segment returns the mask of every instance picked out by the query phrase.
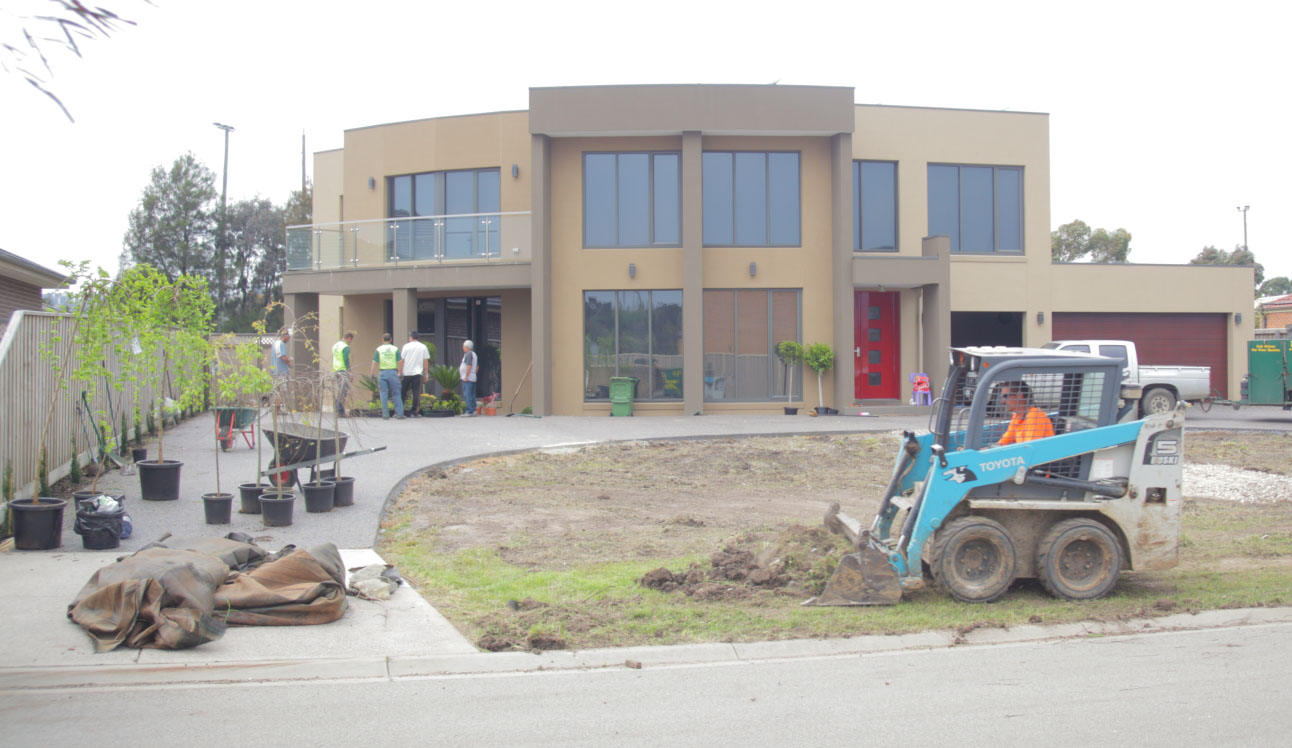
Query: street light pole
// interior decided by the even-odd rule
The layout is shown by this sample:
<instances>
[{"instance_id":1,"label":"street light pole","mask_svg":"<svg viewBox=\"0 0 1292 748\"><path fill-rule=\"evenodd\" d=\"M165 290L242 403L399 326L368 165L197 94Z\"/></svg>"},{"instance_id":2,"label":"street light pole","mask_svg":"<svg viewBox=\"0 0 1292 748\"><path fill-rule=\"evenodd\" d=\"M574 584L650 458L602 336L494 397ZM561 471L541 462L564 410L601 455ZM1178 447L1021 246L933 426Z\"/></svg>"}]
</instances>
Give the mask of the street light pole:
<instances>
[{"instance_id":1,"label":"street light pole","mask_svg":"<svg viewBox=\"0 0 1292 748\"><path fill-rule=\"evenodd\" d=\"M227 181L229 133L236 128L216 122L214 126L224 131L224 158L222 178L221 207L221 215L219 235L217 239L217 300L217 320L221 312L225 299L226 272L227 230Z\"/></svg>"},{"instance_id":2,"label":"street light pole","mask_svg":"<svg viewBox=\"0 0 1292 748\"><path fill-rule=\"evenodd\" d=\"M1242 213L1243 221L1243 228L1244 234L1243 249L1248 250L1247 229L1247 225L1246 216L1250 206L1245 205L1243 206L1238 206L1236 209Z\"/></svg>"}]
</instances>

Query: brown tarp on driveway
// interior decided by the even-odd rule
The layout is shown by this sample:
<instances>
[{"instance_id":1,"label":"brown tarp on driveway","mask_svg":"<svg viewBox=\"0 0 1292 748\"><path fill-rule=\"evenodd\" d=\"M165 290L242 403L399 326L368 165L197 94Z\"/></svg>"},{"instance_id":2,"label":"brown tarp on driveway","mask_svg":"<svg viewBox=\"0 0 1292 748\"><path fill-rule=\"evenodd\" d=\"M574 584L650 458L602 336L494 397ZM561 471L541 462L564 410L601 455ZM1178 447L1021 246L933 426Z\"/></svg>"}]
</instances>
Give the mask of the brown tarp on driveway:
<instances>
[{"instance_id":1,"label":"brown tarp on driveway","mask_svg":"<svg viewBox=\"0 0 1292 748\"><path fill-rule=\"evenodd\" d=\"M138 648L182 649L220 638L228 624L261 625L301 625L335 621L345 613L344 570L337 547L329 543L309 550L285 548L275 559L253 544L221 539L174 542L179 548L151 546L96 572L68 606L68 618L85 628L94 640L97 652L109 651L121 645ZM230 565L254 568L246 572L230 571Z\"/></svg>"}]
</instances>

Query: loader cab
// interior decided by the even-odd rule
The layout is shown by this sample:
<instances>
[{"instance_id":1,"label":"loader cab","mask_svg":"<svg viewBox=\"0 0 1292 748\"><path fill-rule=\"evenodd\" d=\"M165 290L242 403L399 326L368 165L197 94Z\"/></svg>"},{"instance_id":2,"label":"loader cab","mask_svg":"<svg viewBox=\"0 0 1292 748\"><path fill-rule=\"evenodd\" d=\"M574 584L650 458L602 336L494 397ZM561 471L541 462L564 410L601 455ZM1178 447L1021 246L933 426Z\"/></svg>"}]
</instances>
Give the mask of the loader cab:
<instances>
[{"instance_id":1,"label":"loader cab","mask_svg":"<svg viewBox=\"0 0 1292 748\"><path fill-rule=\"evenodd\" d=\"M948 451L960 449L988 451L997 446L1008 429L1014 410L1019 409L1018 392L1026 393L1028 413L1033 409L1043 412L1055 436L1117 423L1122 363L1114 358L1056 350L994 347L952 348L950 368L936 418L935 442L943 444ZM993 497L1007 495L1019 498L1062 498L1060 489L1004 483L975 489L974 495ZM1088 480L1092 457L1089 453L1033 467L1050 476ZM1005 394L1014 395L1008 403Z\"/></svg>"}]
</instances>

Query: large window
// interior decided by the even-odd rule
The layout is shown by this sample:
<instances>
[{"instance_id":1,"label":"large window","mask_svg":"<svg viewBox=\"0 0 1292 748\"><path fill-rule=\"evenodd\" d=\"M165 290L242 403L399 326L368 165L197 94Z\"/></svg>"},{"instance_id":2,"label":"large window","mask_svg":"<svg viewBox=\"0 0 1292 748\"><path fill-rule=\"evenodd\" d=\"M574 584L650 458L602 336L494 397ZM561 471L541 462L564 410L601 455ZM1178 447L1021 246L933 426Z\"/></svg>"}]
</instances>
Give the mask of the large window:
<instances>
[{"instance_id":1,"label":"large window","mask_svg":"<svg viewBox=\"0 0 1292 748\"><path fill-rule=\"evenodd\" d=\"M680 246L680 156L676 153L584 153L584 247L629 247Z\"/></svg>"},{"instance_id":2,"label":"large window","mask_svg":"<svg viewBox=\"0 0 1292 748\"><path fill-rule=\"evenodd\" d=\"M934 164L929 164L928 172L929 234L950 236L952 253L973 253L1022 252L1022 168Z\"/></svg>"},{"instance_id":3,"label":"large window","mask_svg":"<svg viewBox=\"0 0 1292 748\"><path fill-rule=\"evenodd\" d=\"M801 399L802 375L794 375L791 392L788 386L787 371L775 354L777 343L786 340L800 342L800 292L796 290L704 290L704 401L709 402L733 401L758 402Z\"/></svg>"},{"instance_id":4,"label":"large window","mask_svg":"<svg viewBox=\"0 0 1292 748\"><path fill-rule=\"evenodd\" d=\"M797 246L801 245L800 178L799 154L795 152L712 152L704 152L702 160L703 243L708 246Z\"/></svg>"},{"instance_id":5,"label":"large window","mask_svg":"<svg viewBox=\"0 0 1292 748\"><path fill-rule=\"evenodd\" d=\"M387 178L388 217L418 219L405 221L391 221L387 230L387 246L389 259L466 259L488 255L499 257L500 203L500 171L496 168L431 172Z\"/></svg>"},{"instance_id":6,"label":"large window","mask_svg":"<svg viewBox=\"0 0 1292 748\"><path fill-rule=\"evenodd\" d=\"M887 161L853 161L852 168L854 202L853 209L853 227L854 251L897 251L897 163Z\"/></svg>"},{"instance_id":7,"label":"large window","mask_svg":"<svg viewBox=\"0 0 1292 748\"><path fill-rule=\"evenodd\" d=\"M584 400L608 400L611 376L637 378L636 400L678 400L682 398L682 292L678 290L611 291L588 291L584 293Z\"/></svg>"}]
</instances>

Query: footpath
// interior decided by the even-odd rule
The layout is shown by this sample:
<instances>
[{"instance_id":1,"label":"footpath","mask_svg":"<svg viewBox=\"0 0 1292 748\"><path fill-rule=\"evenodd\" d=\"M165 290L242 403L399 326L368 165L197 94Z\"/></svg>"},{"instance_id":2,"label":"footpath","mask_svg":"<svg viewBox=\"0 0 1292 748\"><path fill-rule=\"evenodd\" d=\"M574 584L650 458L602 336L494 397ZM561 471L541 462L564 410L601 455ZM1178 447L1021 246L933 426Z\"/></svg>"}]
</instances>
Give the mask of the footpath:
<instances>
[{"instance_id":1,"label":"footpath","mask_svg":"<svg viewBox=\"0 0 1292 748\"><path fill-rule=\"evenodd\" d=\"M914 648L930 648L1257 623L1292 621L1292 608L1215 611L1128 622L1072 624L841 639L709 644L532 653L481 653L413 589L404 585L385 603L352 598L342 620L318 626L233 627L219 640L188 650L125 649L96 655L86 632L66 618L67 605L96 570L168 533L175 537L217 537L240 531L271 552L290 544L305 548L329 541L340 548L348 569L382 561L374 550L385 505L408 478L428 468L494 454L619 440L733 437L761 434L880 432L927 428L928 408L902 407L870 410L872 417L734 416L606 418L500 416L444 419L351 419L341 427L351 435L346 451L381 447L385 449L342 462L343 474L356 477L355 505L319 514L306 513L299 498L291 527L266 528L258 515L236 512L228 525L206 525L200 494L217 490L217 462L211 414L195 417L165 435L165 458L184 461L181 498L172 502L139 501L137 477L113 471L99 481L99 489L123 491L135 531L117 550L88 551L72 531L72 511L65 512L62 546L52 551L0 553L0 617L7 629L0 655L0 691L171 684L309 680L384 680L473 673L612 667L638 667L759 659L855 655ZM219 488L230 493L257 473L258 455L239 435L233 450L218 455ZM273 448L265 444L259 459L267 466ZM156 457L157 443L149 442L150 457Z\"/></svg>"}]
</instances>

